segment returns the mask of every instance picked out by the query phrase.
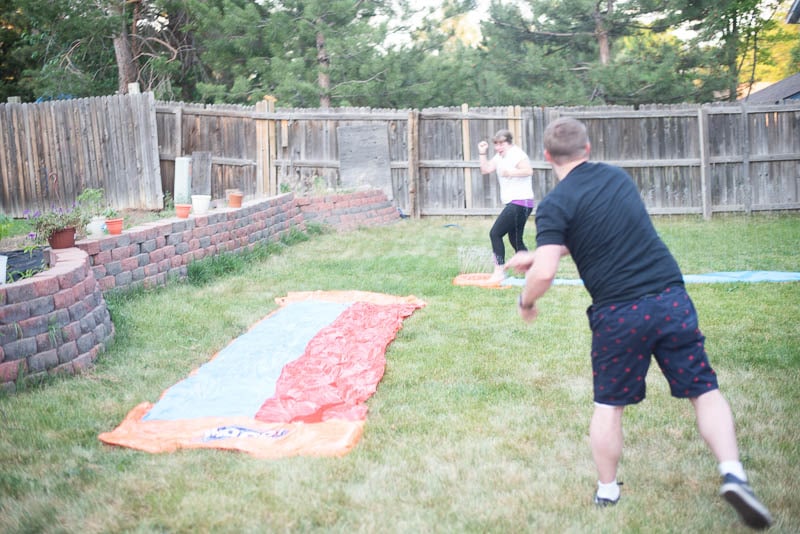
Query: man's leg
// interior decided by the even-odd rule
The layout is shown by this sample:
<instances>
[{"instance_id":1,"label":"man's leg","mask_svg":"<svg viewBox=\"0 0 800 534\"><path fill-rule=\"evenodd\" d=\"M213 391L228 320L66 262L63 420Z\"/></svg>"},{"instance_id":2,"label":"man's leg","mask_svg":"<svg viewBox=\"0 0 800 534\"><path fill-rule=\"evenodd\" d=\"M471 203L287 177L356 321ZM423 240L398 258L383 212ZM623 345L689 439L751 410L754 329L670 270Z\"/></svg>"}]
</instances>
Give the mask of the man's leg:
<instances>
[{"instance_id":1,"label":"man's leg","mask_svg":"<svg viewBox=\"0 0 800 534\"><path fill-rule=\"evenodd\" d=\"M716 458L718 462L739 462L739 455L732 412L726 400L717 388L700 396L691 399L696 415L698 427L700 434Z\"/></svg>"},{"instance_id":2,"label":"man's leg","mask_svg":"<svg viewBox=\"0 0 800 534\"><path fill-rule=\"evenodd\" d=\"M773 520L768 510L755 496L747 481L739 456L733 416L728 403L719 390L717 389L691 399L696 413L698 430L719 463L720 474L724 477L720 493L734 508L748 526L759 529L769 527Z\"/></svg>"},{"instance_id":3,"label":"man's leg","mask_svg":"<svg viewBox=\"0 0 800 534\"><path fill-rule=\"evenodd\" d=\"M619 491L616 480L617 468L622 452L623 445L622 418L624 406L614 406L595 403L595 409L590 424L590 443L593 457L598 474L598 492L595 497L595 503L600 505L613 504L619 499Z\"/></svg>"}]
</instances>

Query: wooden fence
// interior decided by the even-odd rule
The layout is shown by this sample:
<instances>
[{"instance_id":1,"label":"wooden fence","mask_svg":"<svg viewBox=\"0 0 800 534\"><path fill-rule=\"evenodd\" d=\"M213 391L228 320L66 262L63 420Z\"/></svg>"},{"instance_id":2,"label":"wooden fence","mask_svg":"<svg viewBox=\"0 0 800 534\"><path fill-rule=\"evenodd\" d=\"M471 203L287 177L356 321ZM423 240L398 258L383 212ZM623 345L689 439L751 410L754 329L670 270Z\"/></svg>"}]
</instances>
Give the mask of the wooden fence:
<instances>
[{"instance_id":1,"label":"wooden fence","mask_svg":"<svg viewBox=\"0 0 800 534\"><path fill-rule=\"evenodd\" d=\"M153 101L147 94L42 104L0 106L0 170L3 174L2 205L5 212L18 216L21 208L46 205L49 169L57 169L64 199L70 200L81 187L105 187L115 207L160 208L161 194L174 192L175 158L183 156L210 155L211 193L214 199L224 198L226 188L240 188L249 196L270 196L290 190L299 195L365 186L382 188L399 209L413 215L492 215L501 209L496 177L479 173L477 142L491 137L499 128L508 128L532 160L534 192L540 200L556 183L542 154L542 133L547 123L559 116L576 116L588 125L594 158L623 166L636 182L651 214L696 213L709 218L713 212L800 209L800 104L761 106L741 104L590 108L544 108L530 107L470 108L466 106L420 110L336 109L275 109L273 101L263 101L254 106L217 106ZM53 146L62 159L44 164L31 161L32 146ZM114 107L132 111L134 97L148 100L152 112L123 113ZM30 119L36 106L46 106L47 129ZM59 115L54 111L59 105L71 111ZM156 139L159 163L153 162ZM66 159L64 153L79 155Z\"/></svg>"},{"instance_id":2,"label":"wooden fence","mask_svg":"<svg viewBox=\"0 0 800 534\"><path fill-rule=\"evenodd\" d=\"M152 93L33 103L13 103L0 105L0 207L9 216L22 217L25 210L33 211L47 209L53 206L70 207L84 188L103 188L109 205L121 208L159 209L162 205L157 139L155 133L154 99Z\"/></svg>"},{"instance_id":3,"label":"wooden fence","mask_svg":"<svg viewBox=\"0 0 800 534\"><path fill-rule=\"evenodd\" d=\"M172 143L161 142L162 171L169 173L169 161L192 150L211 151L215 198L226 188L240 187L250 194L273 194L289 189L301 195L316 190L358 186L363 182L343 179L346 174L359 176L358 165L348 151L360 156L364 186L383 187L399 209L417 215L491 215L500 210L499 192L495 176L480 174L476 147L479 140L490 138L499 128L511 129L518 144L529 154L534 171L534 192L540 200L556 183L543 156L542 135L546 124L560 116L573 116L587 123L593 146L593 158L624 166L634 179L651 214L698 213L710 218L712 212L800 209L800 105L712 105L652 106L636 110L625 107L587 108L446 108L421 110L333 109L324 110L286 109L275 111L272 102L261 102L254 109L158 103L159 139L173 139Z\"/></svg>"}]
</instances>

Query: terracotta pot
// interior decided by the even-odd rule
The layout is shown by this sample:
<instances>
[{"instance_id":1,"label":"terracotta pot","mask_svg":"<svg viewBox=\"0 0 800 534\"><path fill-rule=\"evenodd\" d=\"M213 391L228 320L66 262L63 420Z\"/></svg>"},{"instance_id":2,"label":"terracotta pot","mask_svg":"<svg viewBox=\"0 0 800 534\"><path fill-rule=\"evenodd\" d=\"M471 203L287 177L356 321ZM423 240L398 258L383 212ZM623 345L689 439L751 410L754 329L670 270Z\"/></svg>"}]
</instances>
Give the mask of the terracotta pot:
<instances>
[{"instance_id":1,"label":"terracotta pot","mask_svg":"<svg viewBox=\"0 0 800 534\"><path fill-rule=\"evenodd\" d=\"M242 204L243 197L243 193L239 192L231 192L228 197L228 206L232 208L241 208Z\"/></svg>"},{"instance_id":2,"label":"terracotta pot","mask_svg":"<svg viewBox=\"0 0 800 534\"><path fill-rule=\"evenodd\" d=\"M177 217L182 218L188 218L192 205L190 204L175 204L175 208Z\"/></svg>"},{"instance_id":3,"label":"terracotta pot","mask_svg":"<svg viewBox=\"0 0 800 534\"><path fill-rule=\"evenodd\" d=\"M118 235L122 233L123 225L123 218L114 218L112 219L106 219L105 223L107 231L111 235Z\"/></svg>"},{"instance_id":4,"label":"terracotta pot","mask_svg":"<svg viewBox=\"0 0 800 534\"><path fill-rule=\"evenodd\" d=\"M55 231L48 239L51 249L61 249L74 247L75 243L75 234L76 230L73 226L69 228L66 228Z\"/></svg>"}]
</instances>

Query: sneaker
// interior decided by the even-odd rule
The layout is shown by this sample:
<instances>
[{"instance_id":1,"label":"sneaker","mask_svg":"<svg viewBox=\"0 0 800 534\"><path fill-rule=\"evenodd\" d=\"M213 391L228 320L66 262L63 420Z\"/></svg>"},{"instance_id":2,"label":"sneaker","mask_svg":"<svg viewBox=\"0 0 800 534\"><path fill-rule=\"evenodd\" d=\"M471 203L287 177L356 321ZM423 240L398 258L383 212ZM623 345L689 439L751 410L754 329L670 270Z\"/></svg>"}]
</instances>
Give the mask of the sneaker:
<instances>
[{"instance_id":1,"label":"sneaker","mask_svg":"<svg viewBox=\"0 0 800 534\"><path fill-rule=\"evenodd\" d=\"M619 501L619 497L615 500L599 497L595 492L594 499L594 504L598 507L603 507L612 506L616 505Z\"/></svg>"},{"instance_id":2,"label":"sneaker","mask_svg":"<svg viewBox=\"0 0 800 534\"><path fill-rule=\"evenodd\" d=\"M593 501L597 507L603 507L612 506L616 505L619 501L621 494L615 499L611 499L599 497L596 490ZM617 483L618 487L623 485L623 481L618 481Z\"/></svg>"},{"instance_id":3,"label":"sneaker","mask_svg":"<svg viewBox=\"0 0 800 534\"><path fill-rule=\"evenodd\" d=\"M502 268L495 268L493 274L489 277L488 282L491 283L498 284L502 282L507 277L505 270Z\"/></svg>"},{"instance_id":4,"label":"sneaker","mask_svg":"<svg viewBox=\"0 0 800 534\"><path fill-rule=\"evenodd\" d=\"M744 523L750 527L756 529L764 529L770 526L773 520L767 508L755 497L754 493L749 485L732 474L726 474L723 479L723 483L720 489L720 494L737 512Z\"/></svg>"}]
</instances>

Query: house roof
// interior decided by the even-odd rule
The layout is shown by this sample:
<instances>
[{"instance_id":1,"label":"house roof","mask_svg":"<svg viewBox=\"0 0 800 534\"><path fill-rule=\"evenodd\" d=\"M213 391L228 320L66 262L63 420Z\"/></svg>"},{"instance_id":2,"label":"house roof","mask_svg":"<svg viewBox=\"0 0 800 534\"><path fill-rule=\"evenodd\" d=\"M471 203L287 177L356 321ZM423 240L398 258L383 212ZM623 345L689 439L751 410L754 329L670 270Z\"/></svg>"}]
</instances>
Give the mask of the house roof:
<instances>
[{"instance_id":1,"label":"house roof","mask_svg":"<svg viewBox=\"0 0 800 534\"><path fill-rule=\"evenodd\" d=\"M788 17L787 15L786 23L792 24L792 23L796 24L800 23L800 0L795 0L789 10Z\"/></svg>"},{"instance_id":2,"label":"house roof","mask_svg":"<svg viewBox=\"0 0 800 534\"><path fill-rule=\"evenodd\" d=\"M748 103L767 104L781 103L786 100L796 99L800 99L800 73L798 73L773 84L742 99ZM796 3L800 3L800 0L796 0Z\"/></svg>"}]
</instances>

